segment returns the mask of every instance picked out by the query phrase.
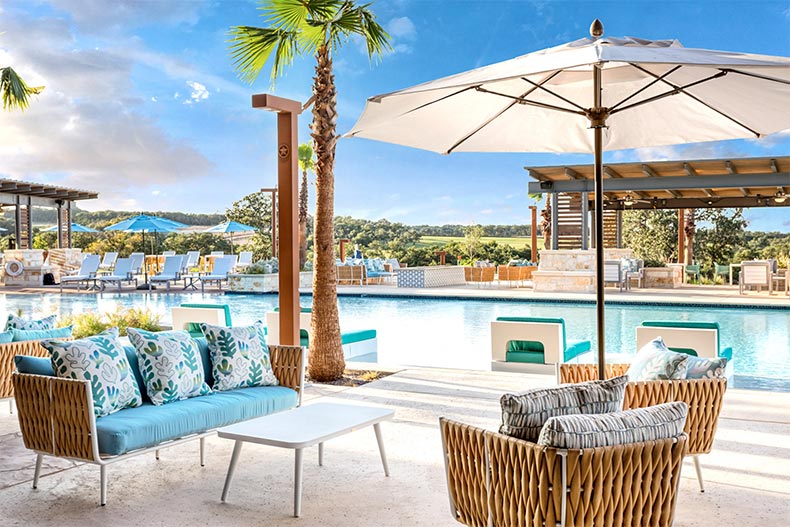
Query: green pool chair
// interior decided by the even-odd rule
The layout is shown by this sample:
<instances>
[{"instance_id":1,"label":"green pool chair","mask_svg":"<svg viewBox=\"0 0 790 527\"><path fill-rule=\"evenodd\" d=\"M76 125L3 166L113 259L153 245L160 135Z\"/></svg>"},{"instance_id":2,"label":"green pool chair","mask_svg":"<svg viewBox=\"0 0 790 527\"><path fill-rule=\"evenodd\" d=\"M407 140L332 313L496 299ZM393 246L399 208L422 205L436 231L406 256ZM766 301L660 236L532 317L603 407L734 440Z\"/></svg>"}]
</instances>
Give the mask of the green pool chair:
<instances>
[{"instance_id":1,"label":"green pool chair","mask_svg":"<svg viewBox=\"0 0 790 527\"><path fill-rule=\"evenodd\" d=\"M491 325L492 359L492 371L544 371L546 365L558 368L559 364L570 361L582 354L591 350L590 340L566 340L565 320L560 318L526 317L498 317Z\"/></svg>"},{"instance_id":2,"label":"green pool chair","mask_svg":"<svg viewBox=\"0 0 790 527\"><path fill-rule=\"evenodd\" d=\"M180 307L172 308L171 313L173 325L173 329L186 329L194 339L204 336L199 326L200 322L216 325L232 326L231 314L229 305L223 304L183 303Z\"/></svg>"},{"instance_id":3,"label":"green pool chair","mask_svg":"<svg viewBox=\"0 0 790 527\"><path fill-rule=\"evenodd\" d=\"M690 276L695 278L699 282L701 281L701 277L700 266L697 262L693 264L687 264L685 267L685 274L687 278Z\"/></svg>"},{"instance_id":4,"label":"green pool chair","mask_svg":"<svg viewBox=\"0 0 790 527\"><path fill-rule=\"evenodd\" d=\"M720 327L718 322L688 321L645 321L636 329L637 335L637 348L640 349L646 344L655 338L660 336L671 350L701 357L710 358L724 357L732 361L733 351L731 347L721 347L720 340Z\"/></svg>"}]
</instances>

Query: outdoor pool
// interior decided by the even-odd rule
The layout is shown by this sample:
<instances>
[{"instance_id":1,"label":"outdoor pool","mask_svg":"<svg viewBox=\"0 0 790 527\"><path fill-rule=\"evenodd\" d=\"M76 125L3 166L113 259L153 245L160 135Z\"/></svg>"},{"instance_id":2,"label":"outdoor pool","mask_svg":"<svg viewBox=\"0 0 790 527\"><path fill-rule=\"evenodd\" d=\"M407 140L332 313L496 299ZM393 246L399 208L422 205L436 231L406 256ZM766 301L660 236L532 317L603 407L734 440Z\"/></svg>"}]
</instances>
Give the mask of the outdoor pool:
<instances>
[{"instance_id":1,"label":"outdoor pool","mask_svg":"<svg viewBox=\"0 0 790 527\"><path fill-rule=\"evenodd\" d=\"M595 350L595 308L593 304L426 298L341 296L339 301L342 330L375 328L378 333L378 362L385 365L407 365L484 370L490 369L490 322L499 316L561 317L565 319L569 339L591 339ZM721 343L734 349L734 373L740 376L790 380L790 309L757 309L684 306L606 304L606 350L611 353L635 353L635 327L645 320L673 320L718 321L722 329ZM21 312L26 316L42 316L54 313L61 315L87 311L110 311L120 307L147 307L161 314L163 323L170 323L169 308L185 302L226 303L230 305L234 324L244 324L265 319L265 314L277 304L277 295L204 295L197 294L120 295L0 295L0 314ZM311 296L303 296L302 305L310 305Z\"/></svg>"}]
</instances>

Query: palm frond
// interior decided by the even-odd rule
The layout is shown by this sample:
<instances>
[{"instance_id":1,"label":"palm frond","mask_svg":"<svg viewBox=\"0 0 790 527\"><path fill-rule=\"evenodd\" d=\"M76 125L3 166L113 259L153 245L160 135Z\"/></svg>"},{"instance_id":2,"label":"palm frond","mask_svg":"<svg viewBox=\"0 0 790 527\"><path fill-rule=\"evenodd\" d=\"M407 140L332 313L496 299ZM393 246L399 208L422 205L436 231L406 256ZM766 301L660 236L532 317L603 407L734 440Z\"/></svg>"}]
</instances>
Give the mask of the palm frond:
<instances>
[{"instance_id":1,"label":"palm frond","mask_svg":"<svg viewBox=\"0 0 790 527\"><path fill-rule=\"evenodd\" d=\"M290 64L297 51L296 33L274 28L259 28L248 26L234 26L229 31L230 54L234 67L243 81L252 84L257 78L274 51L275 60L271 75L272 81L281 74L285 67Z\"/></svg>"},{"instance_id":2,"label":"palm frond","mask_svg":"<svg viewBox=\"0 0 790 527\"><path fill-rule=\"evenodd\" d=\"M340 0L262 0L259 8L271 26L292 31L304 25L308 19L329 20L340 5Z\"/></svg>"},{"instance_id":3,"label":"palm frond","mask_svg":"<svg viewBox=\"0 0 790 527\"><path fill-rule=\"evenodd\" d=\"M370 58L379 57L385 52L392 49L389 35L380 24L376 22L375 15L369 10L370 4L366 4L357 8L361 22L361 31L358 33L365 38L368 54Z\"/></svg>"},{"instance_id":4,"label":"palm frond","mask_svg":"<svg viewBox=\"0 0 790 527\"><path fill-rule=\"evenodd\" d=\"M4 110L11 110L18 109L23 111L29 107L29 99L31 95L39 94L44 88L43 86L37 87L30 87L25 82L11 67L0 68L0 93L2 93L3 107Z\"/></svg>"}]
</instances>

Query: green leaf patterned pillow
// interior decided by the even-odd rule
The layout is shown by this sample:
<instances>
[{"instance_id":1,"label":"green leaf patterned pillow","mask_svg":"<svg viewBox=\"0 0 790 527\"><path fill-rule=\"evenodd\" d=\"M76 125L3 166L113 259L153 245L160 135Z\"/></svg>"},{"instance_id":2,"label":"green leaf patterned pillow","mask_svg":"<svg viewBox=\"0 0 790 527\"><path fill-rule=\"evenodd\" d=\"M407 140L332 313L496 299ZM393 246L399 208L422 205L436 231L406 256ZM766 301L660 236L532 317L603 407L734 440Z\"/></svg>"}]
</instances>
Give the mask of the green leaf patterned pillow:
<instances>
[{"instance_id":1,"label":"green leaf patterned pillow","mask_svg":"<svg viewBox=\"0 0 790 527\"><path fill-rule=\"evenodd\" d=\"M111 328L97 335L69 342L65 341L49 340L41 341L41 345L50 351L53 369L58 377L90 381L95 415L101 417L128 407L136 407L142 404L141 394L122 345L118 338L118 328Z\"/></svg>"},{"instance_id":2,"label":"green leaf patterned pillow","mask_svg":"<svg viewBox=\"0 0 790 527\"><path fill-rule=\"evenodd\" d=\"M211 393L211 389L205 382L203 369L197 343L186 331L171 331L153 332L129 327L127 330L130 341L134 347L147 393L153 404L158 405Z\"/></svg>"},{"instance_id":3,"label":"green leaf patterned pillow","mask_svg":"<svg viewBox=\"0 0 790 527\"><path fill-rule=\"evenodd\" d=\"M725 357L711 358L707 358L692 356L688 356L688 369L686 379L698 379L721 378L726 378L725 369L729 360Z\"/></svg>"},{"instance_id":4,"label":"green leaf patterned pillow","mask_svg":"<svg viewBox=\"0 0 790 527\"><path fill-rule=\"evenodd\" d=\"M272 370L269 352L265 343L264 330L263 324L259 321L251 326L243 327L231 327L217 326L201 323L201 328L206 338L211 358L214 381L213 389L220 391L230 390L238 388L257 386L277 385L278 381Z\"/></svg>"},{"instance_id":5,"label":"green leaf patterned pillow","mask_svg":"<svg viewBox=\"0 0 790 527\"><path fill-rule=\"evenodd\" d=\"M689 355L669 350L661 337L657 337L639 350L627 372L628 377L630 381L669 380L686 379Z\"/></svg>"},{"instance_id":6,"label":"green leaf patterned pillow","mask_svg":"<svg viewBox=\"0 0 790 527\"><path fill-rule=\"evenodd\" d=\"M5 330L7 331L11 329L26 330L48 330L54 328L56 320L56 315L51 315L39 320L25 319L12 314L8 316Z\"/></svg>"}]
</instances>

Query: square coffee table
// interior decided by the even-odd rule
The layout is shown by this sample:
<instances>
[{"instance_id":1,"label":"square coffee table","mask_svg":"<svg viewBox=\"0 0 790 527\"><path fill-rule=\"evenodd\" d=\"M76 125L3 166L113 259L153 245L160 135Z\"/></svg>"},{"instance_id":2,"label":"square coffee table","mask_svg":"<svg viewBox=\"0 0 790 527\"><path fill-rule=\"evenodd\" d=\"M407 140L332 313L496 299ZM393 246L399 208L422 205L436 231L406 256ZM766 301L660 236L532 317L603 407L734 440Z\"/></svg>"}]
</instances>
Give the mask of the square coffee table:
<instances>
[{"instance_id":1,"label":"square coffee table","mask_svg":"<svg viewBox=\"0 0 790 527\"><path fill-rule=\"evenodd\" d=\"M330 403L316 403L249 420L218 429L218 436L222 438L233 439L235 443L221 498L225 502L243 443L248 442L284 448L295 449L294 486L294 516L299 518L301 510L302 471L304 449L319 444L319 466L323 465L323 445L325 441L372 425L375 431L385 476L390 476L380 426L380 422L394 418L394 411L388 408Z\"/></svg>"}]
</instances>

